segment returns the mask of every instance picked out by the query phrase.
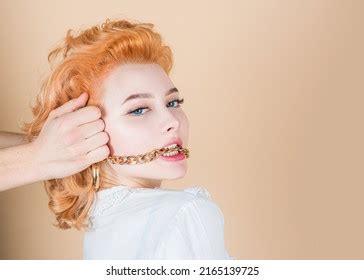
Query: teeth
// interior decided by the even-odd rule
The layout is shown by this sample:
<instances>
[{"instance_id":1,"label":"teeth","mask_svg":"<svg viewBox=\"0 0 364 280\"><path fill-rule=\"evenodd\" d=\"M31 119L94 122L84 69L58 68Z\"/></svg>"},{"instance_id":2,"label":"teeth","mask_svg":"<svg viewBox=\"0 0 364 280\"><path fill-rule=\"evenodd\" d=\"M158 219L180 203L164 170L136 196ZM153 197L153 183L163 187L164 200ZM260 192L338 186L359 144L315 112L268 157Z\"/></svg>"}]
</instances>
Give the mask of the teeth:
<instances>
[{"instance_id":1,"label":"teeth","mask_svg":"<svg viewBox=\"0 0 364 280\"><path fill-rule=\"evenodd\" d=\"M176 151L170 151L168 152L163 153L165 154L161 154L164 156L173 156L178 154L180 152ZM177 144L173 144L171 145L163 147L166 148L168 150L176 148L179 145Z\"/></svg>"},{"instance_id":2,"label":"teeth","mask_svg":"<svg viewBox=\"0 0 364 280\"><path fill-rule=\"evenodd\" d=\"M177 152L179 151L176 151L172 152L168 152L163 154L163 156L173 156L179 153Z\"/></svg>"},{"instance_id":3,"label":"teeth","mask_svg":"<svg viewBox=\"0 0 364 280\"><path fill-rule=\"evenodd\" d=\"M177 144L173 144L171 145L164 147L166 148L173 148L177 146Z\"/></svg>"}]
</instances>

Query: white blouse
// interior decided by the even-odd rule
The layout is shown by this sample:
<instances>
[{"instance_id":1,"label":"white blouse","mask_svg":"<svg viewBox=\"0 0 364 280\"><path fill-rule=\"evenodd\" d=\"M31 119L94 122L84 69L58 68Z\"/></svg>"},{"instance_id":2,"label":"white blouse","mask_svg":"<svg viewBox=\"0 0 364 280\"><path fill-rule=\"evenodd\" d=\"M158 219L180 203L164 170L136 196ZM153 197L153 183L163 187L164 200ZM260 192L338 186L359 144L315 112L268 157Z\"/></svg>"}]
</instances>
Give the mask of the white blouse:
<instances>
[{"instance_id":1,"label":"white blouse","mask_svg":"<svg viewBox=\"0 0 364 280\"><path fill-rule=\"evenodd\" d=\"M213 202L207 189L202 187L190 187L183 190L173 190L158 188L132 188L120 185L97 192L89 214L92 228L85 232L84 239L83 259L90 259L178 259L236 259L227 253L224 243L224 216L219 207Z\"/></svg>"}]
</instances>

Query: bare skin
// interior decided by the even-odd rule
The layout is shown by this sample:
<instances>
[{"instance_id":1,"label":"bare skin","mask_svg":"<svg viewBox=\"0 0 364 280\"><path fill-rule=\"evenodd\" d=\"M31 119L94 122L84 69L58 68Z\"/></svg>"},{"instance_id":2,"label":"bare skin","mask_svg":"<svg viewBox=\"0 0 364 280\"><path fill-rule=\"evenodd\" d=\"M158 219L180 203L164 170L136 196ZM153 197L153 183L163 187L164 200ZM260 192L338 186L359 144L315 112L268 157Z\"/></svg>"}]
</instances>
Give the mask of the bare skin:
<instances>
[{"instance_id":1,"label":"bare skin","mask_svg":"<svg viewBox=\"0 0 364 280\"><path fill-rule=\"evenodd\" d=\"M161 66L155 63L126 63L114 68L101 82L102 94L102 101L100 107L103 113L102 117L105 122L105 131L110 135L109 147L111 156L126 155L134 155L143 154L152 150L160 148L166 145L174 138L181 138L184 147L188 147L189 121L187 115L177 101L180 95L173 82ZM160 187L163 180L173 180L184 177L187 171L187 160L171 161L165 161L160 157L155 160L143 164L125 165L111 164L110 162L102 163L103 172L103 184L100 188L109 188L114 186L123 185L137 188ZM126 100L131 95L136 93L150 93L149 97L140 97Z\"/></svg>"},{"instance_id":2,"label":"bare skin","mask_svg":"<svg viewBox=\"0 0 364 280\"><path fill-rule=\"evenodd\" d=\"M0 131L0 149L19 145L28 143L28 142L24 134L20 133L10 132L4 131Z\"/></svg>"},{"instance_id":3,"label":"bare skin","mask_svg":"<svg viewBox=\"0 0 364 280\"><path fill-rule=\"evenodd\" d=\"M110 152L107 144L109 140L108 134L103 131L105 127L104 121L101 118L101 112L99 108L95 106L88 106L84 107L89 96L85 93L77 98L71 100L52 111L49 115L40 133L36 139L28 143L24 135L19 133L3 132L0 133L0 191L1 191L36 182L50 179L63 178L80 172L88 167L92 164L103 160L108 156Z\"/></svg>"}]
</instances>

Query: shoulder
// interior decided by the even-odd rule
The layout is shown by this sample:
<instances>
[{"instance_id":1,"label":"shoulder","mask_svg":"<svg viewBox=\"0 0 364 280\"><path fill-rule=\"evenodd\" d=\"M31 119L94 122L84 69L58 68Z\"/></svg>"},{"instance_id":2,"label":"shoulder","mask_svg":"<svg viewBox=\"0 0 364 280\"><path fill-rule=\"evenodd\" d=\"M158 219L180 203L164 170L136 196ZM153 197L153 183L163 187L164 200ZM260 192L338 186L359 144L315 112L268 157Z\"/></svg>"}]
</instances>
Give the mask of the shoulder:
<instances>
[{"instance_id":1,"label":"shoulder","mask_svg":"<svg viewBox=\"0 0 364 280\"><path fill-rule=\"evenodd\" d=\"M206 188L200 187L194 187L183 190L189 199L182 204L168 222L160 236L155 254L155 258L160 259L201 259L222 258L226 257L224 246L224 219L223 214L219 207L212 199Z\"/></svg>"},{"instance_id":2,"label":"shoulder","mask_svg":"<svg viewBox=\"0 0 364 280\"><path fill-rule=\"evenodd\" d=\"M212 197L210 193L206 187L198 186L194 186L185 188L181 191L176 191L166 190L169 195L168 201L172 202L174 205L178 205L178 210L175 215L180 215L184 212L189 211L197 211L203 213L214 213L219 215L223 215L221 211L217 204L214 202ZM174 196L177 201L172 198L170 198Z\"/></svg>"},{"instance_id":3,"label":"shoulder","mask_svg":"<svg viewBox=\"0 0 364 280\"><path fill-rule=\"evenodd\" d=\"M183 191L191 194L195 196L196 197L204 198L207 199L211 199L211 196L207 188L199 186L192 186L194 187L189 187L184 189Z\"/></svg>"},{"instance_id":4,"label":"shoulder","mask_svg":"<svg viewBox=\"0 0 364 280\"><path fill-rule=\"evenodd\" d=\"M211 195L207 189L207 188L200 186L191 186L193 187L188 187L184 189L180 190L175 190L161 189L162 192L165 191L165 193L171 195L169 196L174 196L179 197L182 201L187 202L197 199L199 199L212 200L212 199Z\"/></svg>"},{"instance_id":5,"label":"shoulder","mask_svg":"<svg viewBox=\"0 0 364 280\"><path fill-rule=\"evenodd\" d=\"M171 226L175 225L179 223L188 222L192 223L197 220L200 222L212 222L212 220L224 224L224 217L223 213L218 205L214 201L212 197L207 188L199 186L193 186L195 187L190 187L183 190L183 195L186 199L183 199L183 203L180 203L178 208L170 222Z\"/></svg>"},{"instance_id":6,"label":"shoulder","mask_svg":"<svg viewBox=\"0 0 364 280\"><path fill-rule=\"evenodd\" d=\"M141 201L143 201L143 207L146 207L151 212L155 213L160 219L164 219L167 224L181 223L183 219L192 223L192 219L207 219L209 222L212 218L216 220L224 220L223 214L220 208L214 201L210 193L206 187L200 186L192 186L181 190L162 189L164 188L145 191L143 190L138 191L138 197L137 201L139 206Z\"/></svg>"},{"instance_id":7,"label":"shoulder","mask_svg":"<svg viewBox=\"0 0 364 280\"><path fill-rule=\"evenodd\" d=\"M156 209L153 211L157 211L168 212L169 214L160 215L163 216L168 217L169 220L187 210L197 210L197 207L201 211L206 211L209 209L217 207L213 201L211 195L207 189L207 188L200 186L191 186L193 187L188 187L181 190L164 189L162 188L156 190L144 192L143 191L138 194L140 194L139 198L145 197L144 204L147 207L151 207Z\"/></svg>"},{"instance_id":8,"label":"shoulder","mask_svg":"<svg viewBox=\"0 0 364 280\"><path fill-rule=\"evenodd\" d=\"M139 190L139 197L144 197L154 202L160 206L164 205L167 207L171 207L180 208L196 200L201 200L212 201L211 196L207 188L200 186L191 186L193 187L188 187L181 190L177 190L160 188L151 190Z\"/></svg>"}]
</instances>

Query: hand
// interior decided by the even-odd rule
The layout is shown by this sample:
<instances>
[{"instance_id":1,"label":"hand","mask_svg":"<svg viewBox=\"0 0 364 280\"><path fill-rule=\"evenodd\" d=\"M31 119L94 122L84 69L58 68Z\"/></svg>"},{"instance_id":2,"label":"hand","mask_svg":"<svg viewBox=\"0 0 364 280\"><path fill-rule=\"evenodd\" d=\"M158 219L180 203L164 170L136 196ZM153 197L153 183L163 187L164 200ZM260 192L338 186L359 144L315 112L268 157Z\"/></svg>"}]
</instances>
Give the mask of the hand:
<instances>
[{"instance_id":1,"label":"hand","mask_svg":"<svg viewBox=\"0 0 364 280\"><path fill-rule=\"evenodd\" d=\"M88 98L88 94L84 93L77 98L71 100L59 107L51 111L41 131L36 139L30 143L34 152L34 159L41 173L40 177L44 180L67 177L80 172L88 167L92 164L104 160L110 153L108 146L106 145L109 140L108 134L103 131L105 127L104 121L101 118L101 112L99 108L95 106L88 106L84 107Z\"/></svg>"}]
</instances>

